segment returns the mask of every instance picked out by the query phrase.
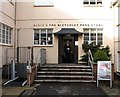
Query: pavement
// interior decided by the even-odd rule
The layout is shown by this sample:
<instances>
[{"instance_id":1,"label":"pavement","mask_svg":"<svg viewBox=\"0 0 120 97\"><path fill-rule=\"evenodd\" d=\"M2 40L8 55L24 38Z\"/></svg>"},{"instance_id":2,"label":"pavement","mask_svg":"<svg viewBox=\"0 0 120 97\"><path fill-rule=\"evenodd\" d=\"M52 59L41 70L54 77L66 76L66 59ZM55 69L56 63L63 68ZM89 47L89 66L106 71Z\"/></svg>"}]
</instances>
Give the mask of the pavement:
<instances>
[{"instance_id":1,"label":"pavement","mask_svg":"<svg viewBox=\"0 0 120 97\"><path fill-rule=\"evenodd\" d=\"M27 85L22 87L20 84L20 82L13 82L12 84L8 84L4 86L3 87L3 83L4 83L8 80L6 79L2 79L2 97L10 96L13 97L19 97L26 91L35 89L34 88L34 86L31 87L27 86ZM27 95L32 95L30 93ZM1 96L0 95L0 97L1 97Z\"/></svg>"},{"instance_id":2,"label":"pavement","mask_svg":"<svg viewBox=\"0 0 120 97\"><path fill-rule=\"evenodd\" d=\"M108 96L100 87L96 87L96 85L92 83L42 83L40 84L36 87L36 91L34 95L44 95L49 96L47 95L51 95L55 96L53 95L66 96L64 95L71 96L85 96L83 95L88 96L96 97L97 95L103 97L108 97Z\"/></svg>"},{"instance_id":3,"label":"pavement","mask_svg":"<svg viewBox=\"0 0 120 97\"><path fill-rule=\"evenodd\" d=\"M94 97L98 96L103 97L120 97L120 80L116 79L115 79L113 83L113 87L111 88L110 89L109 84L103 83L104 82L100 83L99 82L99 87L96 87L96 83L92 84L94 83L45 83L35 84L31 87L27 86L22 87L20 86L7 86L7 85L2 87L2 97L6 97L7 95L11 95L17 97L23 97L32 95L36 97L36 96L40 97L38 96L48 96L52 95L50 96L55 96L55 95L60 97L67 96L71 97L74 96L84 96L82 95ZM4 79L3 82L5 81Z\"/></svg>"}]
</instances>

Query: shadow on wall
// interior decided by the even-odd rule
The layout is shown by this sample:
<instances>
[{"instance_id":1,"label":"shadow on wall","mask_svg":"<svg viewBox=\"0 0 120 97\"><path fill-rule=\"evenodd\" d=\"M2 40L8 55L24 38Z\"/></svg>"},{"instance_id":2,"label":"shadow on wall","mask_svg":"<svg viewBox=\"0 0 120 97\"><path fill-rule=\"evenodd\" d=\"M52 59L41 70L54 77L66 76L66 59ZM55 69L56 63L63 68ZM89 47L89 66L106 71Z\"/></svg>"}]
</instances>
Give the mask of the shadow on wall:
<instances>
[{"instance_id":1,"label":"shadow on wall","mask_svg":"<svg viewBox=\"0 0 120 97\"><path fill-rule=\"evenodd\" d=\"M2 79L2 68L0 68L0 79Z\"/></svg>"}]
</instances>

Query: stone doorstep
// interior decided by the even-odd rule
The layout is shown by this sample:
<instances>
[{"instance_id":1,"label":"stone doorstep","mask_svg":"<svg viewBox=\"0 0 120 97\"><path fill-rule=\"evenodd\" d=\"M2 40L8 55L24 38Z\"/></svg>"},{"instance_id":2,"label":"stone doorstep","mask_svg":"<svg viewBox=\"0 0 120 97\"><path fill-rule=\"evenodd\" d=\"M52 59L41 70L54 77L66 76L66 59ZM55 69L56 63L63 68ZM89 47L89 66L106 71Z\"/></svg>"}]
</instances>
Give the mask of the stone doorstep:
<instances>
[{"instance_id":1,"label":"stone doorstep","mask_svg":"<svg viewBox=\"0 0 120 97\"><path fill-rule=\"evenodd\" d=\"M90 72L63 72L53 71L49 72L51 71L39 71L36 73L41 74L93 74Z\"/></svg>"},{"instance_id":2,"label":"stone doorstep","mask_svg":"<svg viewBox=\"0 0 120 97\"><path fill-rule=\"evenodd\" d=\"M53 78L51 77L56 78L92 78L92 76L87 76L89 75L85 76L80 76L82 75L78 76L68 75L39 75L36 77L41 78L46 77Z\"/></svg>"},{"instance_id":3,"label":"stone doorstep","mask_svg":"<svg viewBox=\"0 0 120 97\"><path fill-rule=\"evenodd\" d=\"M97 82L94 80L53 80L49 79L51 80L45 79L47 80L35 80L35 82L68 82L66 83L71 82L81 82L83 83L86 82L84 83L89 82Z\"/></svg>"},{"instance_id":4,"label":"stone doorstep","mask_svg":"<svg viewBox=\"0 0 120 97\"><path fill-rule=\"evenodd\" d=\"M49 69L47 68L43 68L45 69L41 69L41 71L44 70L58 70L63 71L61 70L68 71L73 71L71 70L75 71L77 70L81 71L79 70L87 71L91 71L91 69L65 69L53 68Z\"/></svg>"},{"instance_id":5,"label":"stone doorstep","mask_svg":"<svg viewBox=\"0 0 120 97\"><path fill-rule=\"evenodd\" d=\"M49 65L51 66L43 66L39 68L50 68L48 67L53 68L91 68L91 66L83 66L81 65L82 66L76 65L75 66L73 65L74 66L68 65L69 66L60 65L56 66L58 65L52 66L54 65Z\"/></svg>"}]
</instances>

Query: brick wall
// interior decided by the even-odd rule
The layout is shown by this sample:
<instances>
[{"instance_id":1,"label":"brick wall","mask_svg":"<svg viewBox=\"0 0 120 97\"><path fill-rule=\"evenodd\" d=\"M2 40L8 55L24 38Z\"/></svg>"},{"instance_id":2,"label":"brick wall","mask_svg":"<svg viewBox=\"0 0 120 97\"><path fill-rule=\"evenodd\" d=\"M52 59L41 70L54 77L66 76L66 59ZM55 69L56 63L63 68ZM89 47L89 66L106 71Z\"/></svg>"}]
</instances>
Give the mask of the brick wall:
<instances>
[{"instance_id":1,"label":"brick wall","mask_svg":"<svg viewBox=\"0 0 120 97\"><path fill-rule=\"evenodd\" d=\"M36 66L34 64L32 67L32 72L30 74L27 69L27 82L29 86L33 85L34 83L34 82L36 75Z\"/></svg>"},{"instance_id":2,"label":"brick wall","mask_svg":"<svg viewBox=\"0 0 120 97\"><path fill-rule=\"evenodd\" d=\"M93 72L95 79L96 81L97 79L97 64L93 64ZM114 64L112 64L112 81L114 81Z\"/></svg>"}]
</instances>

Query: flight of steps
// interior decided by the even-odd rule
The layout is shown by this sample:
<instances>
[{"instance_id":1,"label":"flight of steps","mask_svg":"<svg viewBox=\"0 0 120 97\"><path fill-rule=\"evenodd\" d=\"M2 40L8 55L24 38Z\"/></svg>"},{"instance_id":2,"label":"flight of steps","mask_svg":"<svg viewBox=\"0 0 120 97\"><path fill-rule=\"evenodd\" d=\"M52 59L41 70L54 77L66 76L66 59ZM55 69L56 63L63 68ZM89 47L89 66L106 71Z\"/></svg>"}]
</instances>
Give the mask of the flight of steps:
<instances>
[{"instance_id":1,"label":"flight of steps","mask_svg":"<svg viewBox=\"0 0 120 97\"><path fill-rule=\"evenodd\" d=\"M90 66L83 65L79 64L71 64L73 65L67 64L59 64L61 65L57 64L59 65L46 65L39 67L37 74L37 80L36 78L35 82L95 82L94 77L92 81L92 70Z\"/></svg>"}]
</instances>

